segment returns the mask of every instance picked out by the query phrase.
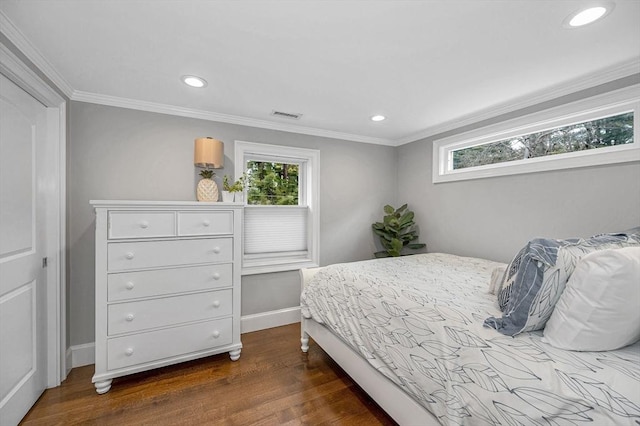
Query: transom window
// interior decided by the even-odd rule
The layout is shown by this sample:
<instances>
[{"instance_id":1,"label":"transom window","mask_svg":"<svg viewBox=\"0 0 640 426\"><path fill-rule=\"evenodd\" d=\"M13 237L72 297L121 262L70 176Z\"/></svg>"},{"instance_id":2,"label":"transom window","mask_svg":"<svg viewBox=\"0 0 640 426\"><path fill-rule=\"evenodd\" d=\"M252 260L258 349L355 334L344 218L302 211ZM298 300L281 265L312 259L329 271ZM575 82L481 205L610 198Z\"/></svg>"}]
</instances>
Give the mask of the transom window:
<instances>
[{"instance_id":1,"label":"transom window","mask_svg":"<svg viewBox=\"0 0 640 426\"><path fill-rule=\"evenodd\" d=\"M636 130L639 111L640 85L594 97L444 139L434 141L433 176L434 183L567 168L607 164L640 160L640 149Z\"/></svg>"},{"instance_id":2,"label":"transom window","mask_svg":"<svg viewBox=\"0 0 640 426\"><path fill-rule=\"evenodd\" d=\"M477 146L454 150L452 158L454 170L523 159L540 157L633 143L634 137L634 116L633 111L613 116L510 138Z\"/></svg>"}]
</instances>

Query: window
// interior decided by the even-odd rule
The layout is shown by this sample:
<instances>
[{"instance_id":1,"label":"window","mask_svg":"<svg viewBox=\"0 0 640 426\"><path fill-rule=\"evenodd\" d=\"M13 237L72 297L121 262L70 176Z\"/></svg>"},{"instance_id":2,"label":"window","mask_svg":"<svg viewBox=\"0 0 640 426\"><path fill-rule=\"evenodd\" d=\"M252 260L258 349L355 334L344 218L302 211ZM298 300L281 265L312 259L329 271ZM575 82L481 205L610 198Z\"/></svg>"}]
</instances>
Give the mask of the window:
<instances>
[{"instance_id":1,"label":"window","mask_svg":"<svg viewBox=\"0 0 640 426\"><path fill-rule=\"evenodd\" d=\"M243 275L291 270L319 265L319 151L315 150L247 142L235 141L235 176L246 174L243 247Z\"/></svg>"},{"instance_id":2,"label":"window","mask_svg":"<svg viewBox=\"0 0 640 426\"><path fill-rule=\"evenodd\" d=\"M549 170L598 165L640 160L640 145L636 132L640 111L640 85L576 102L434 142L433 182L452 181Z\"/></svg>"},{"instance_id":3,"label":"window","mask_svg":"<svg viewBox=\"0 0 640 426\"><path fill-rule=\"evenodd\" d=\"M633 126L634 116L633 111L613 116L510 138L498 141L452 151L453 170L499 163L521 159L534 158L559 154L633 143L634 130Z\"/></svg>"}]
</instances>

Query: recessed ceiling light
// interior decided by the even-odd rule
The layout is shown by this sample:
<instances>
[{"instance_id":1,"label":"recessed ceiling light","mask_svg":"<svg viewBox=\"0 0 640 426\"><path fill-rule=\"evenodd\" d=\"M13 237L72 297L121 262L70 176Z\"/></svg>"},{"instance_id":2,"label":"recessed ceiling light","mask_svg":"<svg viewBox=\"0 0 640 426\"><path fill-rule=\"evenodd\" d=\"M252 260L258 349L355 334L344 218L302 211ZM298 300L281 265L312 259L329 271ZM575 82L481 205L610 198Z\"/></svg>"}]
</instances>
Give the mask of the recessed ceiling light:
<instances>
[{"instance_id":1,"label":"recessed ceiling light","mask_svg":"<svg viewBox=\"0 0 640 426\"><path fill-rule=\"evenodd\" d=\"M564 20L564 27L573 28L580 27L594 22L610 13L613 8L613 2L604 4L584 9L572 14Z\"/></svg>"},{"instance_id":2,"label":"recessed ceiling light","mask_svg":"<svg viewBox=\"0 0 640 426\"><path fill-rule=\"evenodd\" d=\"M371 117L371 120L377 122L385 120L387 118L383 115L375 115Z\"/></svg>"},{"instance_id":3,"label":"recessed ceiling light","mask_svg":"<svg viewBox=\"0 0 640 426\"><path fill-rule=\"evenodd\" d=\"M198 88L202 88L207 86L207 82L203 78L195 76L190 75L186 75L181 77L181 80L186 84L192 87Z\"/></svg>"}]
</instances>

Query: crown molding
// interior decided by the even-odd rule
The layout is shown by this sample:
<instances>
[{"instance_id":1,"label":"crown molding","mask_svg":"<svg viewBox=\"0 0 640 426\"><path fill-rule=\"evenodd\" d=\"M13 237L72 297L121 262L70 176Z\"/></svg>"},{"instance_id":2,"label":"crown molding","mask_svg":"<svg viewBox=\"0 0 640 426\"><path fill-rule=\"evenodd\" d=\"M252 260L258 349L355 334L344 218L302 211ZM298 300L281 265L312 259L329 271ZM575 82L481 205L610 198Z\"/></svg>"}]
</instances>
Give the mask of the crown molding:
<instances>
[{"instance_id":1,"label":"crown molding","mask_svg":"<svg viewBox=\"0 0 640 426\"><path fill-rule=\"evenodd\" d=\"M66 101L63 97L46 83L30 68L22 61L4 44L0 42L0 72L13 81L44 105L50 107L57 107Z\"/></svg>"},{"instance_id":2,"label":"crown molding","mask_svg":"<svg viewBox=\"0 0 640 426\"><path fill-rule=\"evenodd\" d=\"M396 139L378 138L297 125L269 121L157 103L74 90L66 80L40 52L0 10L0 26L4 35L52 82L71 100L165 114L274 130L373 144L391 146L399 146L499 116L510 112L529 107L622 78L640 73L640 58L636 58L529 95L520 97L508 102L503 103L430 127L418 132Z\"/></svg>"},{"instance_id":3,"label":"crown molding","mask_svg":"<svg viewBox=\"0 0 640 426\"><path fill-rule=\"evenodd\" d=\"M74 90L70 100L90 103L164 114L240 125L301 134L380 145L395 146L394 141L386 139L370 137L310 127L279 123L239 116L225 114L158 103L98 94Z\"/></svg>"},{"instance_id":4,"label":"crown molding","mask_svg":"<svg viewBox=\"0 0 640 426\"><path fill-rule=\"evenodd\" d=\"M509 102L502 103L483 110L454 119L396 140L394 146L399 146L432 136L486 120L514 111L532 106L587 89L619 79L640 73L640 57L630 60L581 77L565 83L558 84L535 93L517 98Z\"/></svg>"},{"instance_id":5,"label":"crown molding","mask_svg":"<svg viewBox=\"0 0 640 426\"><path fill-rule=\"evenodd\" d=\"M25 56L31 62L70 99L74 90L71 86L57 71L53 66L28 39L20 31L1 10L0 12L0 28L2 28L2 32L12 44L14 44Z\"/></svg>"}]
</instances>

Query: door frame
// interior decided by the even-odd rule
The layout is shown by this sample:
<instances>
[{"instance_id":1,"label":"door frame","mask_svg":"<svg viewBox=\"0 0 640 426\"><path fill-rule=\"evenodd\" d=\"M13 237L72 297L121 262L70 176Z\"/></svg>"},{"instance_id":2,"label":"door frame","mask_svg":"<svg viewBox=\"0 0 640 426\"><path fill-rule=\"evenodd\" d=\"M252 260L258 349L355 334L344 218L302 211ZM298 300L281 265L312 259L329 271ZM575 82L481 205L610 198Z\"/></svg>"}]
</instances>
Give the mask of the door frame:
<instances>
[{"instance_id":1,"label":"door frame","mask_svg":"<svg viewBox=\"0 0 640 426\"><path fill-rule=\"evenodd\" d=\"M47 157L55 160L47 162L46 170L41 170L47 183L44 187L46 210L46 246L44 250L47 259L46 282L46 301L47 311L46 320L47 350L47 388L59 386L68 374L66 335L66 154L67 100L57 92L4 44L0 40L0 72L40 102L47 108L46 117L46 125Z\"/></svg>"}]
</instances>

